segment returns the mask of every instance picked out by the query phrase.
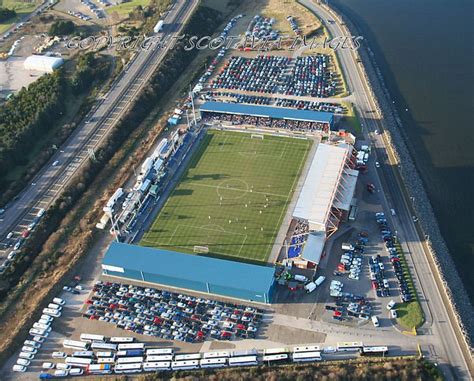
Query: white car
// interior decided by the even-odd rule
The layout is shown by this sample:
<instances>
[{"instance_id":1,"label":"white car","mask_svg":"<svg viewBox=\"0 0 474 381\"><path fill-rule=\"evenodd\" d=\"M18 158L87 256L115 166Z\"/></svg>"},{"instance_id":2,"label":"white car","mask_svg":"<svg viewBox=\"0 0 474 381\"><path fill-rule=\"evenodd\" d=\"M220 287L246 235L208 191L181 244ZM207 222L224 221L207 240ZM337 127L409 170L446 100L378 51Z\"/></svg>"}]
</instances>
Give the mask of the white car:
<instances>
[{"instance_id":1,"label":"white car","mask_svg":"<svg viewBox=\"0 0 474 381\"><path fill-rule=\"evenodd\" d=\"M33 360L35 355L35 354L27 352L20 352L19 357L19 359Z\"/></svg>"},{"instance_id":2,"label":"white car","mask_svg":"<svg viewBox=\"0 0 474 381\"><path fill-rule=\"evenodd\" d=\"M397 314L396 310L392 309L391 311L390 309L390 315L392 319L396 319L397 318Z\"/></svg>"},{"instance_id":3,"label":"white car","mask_svg":"<svg viewBox=\"0 0 474 381\"><path fill-rule=\"evenodd\" d=\"M31 353L31 354L35 354L37 353L37 349L33 347L29 346L26 346L26 345L22 347L22 352Z\"/></svg>"},{"instance_id":4,"label":"white car","mask_svg":"<svg viewBox=\"0 0 474 381\"><path fill-rule=\"evenodd\" d=\"M41 344L45 341L45 338L40 336L34 336L32 339L33 341L38 343Z\"/></svg>"},{"instance_id":5,"label":"white car","mask_svg":"<svg viewBox=\"0 0 474 381\"><path fill-rule=\"evenodd\" d=\"M378 168L380 168L380 164L377 160L375 163L375 167Z\"/></svg>"},{"instance_id":6,"label":"white car","mask_svg":"<svg viewBox=\"0 0 474 381\"><path fill-rule=\"evenodd\" d=\"M24 343L25 346L33 347L34 348L38 348L36 349L40 348L41 344L35 341L31 340L25 340Z\"/></svg>"},{"instance_id":7,"label":"white car","mask_svg":"<svg viewBox=\"0 0 474 381\"><path fill-rule=\"evenodd\" d=\"M380 326L378 318L376 316L372 316L371 319L374 326L374 327L378 327Z\"/></svg>"},{"instance_id":8,"label":"white car","mask_svg":"<svg viewBox=\"0 0 474 381\"><path fill-rule=\"evenodd\" d=\"M30 361L26 359L20 358L18 358L16 363L19 365L21 365L26 367L30 365Z\"/></svg>"},{"instance_id":9,"label":"white car","mask_svg":"<svg viewBox=\"0 0 474 381\"><path fill-rule=\"evenodd\" d=\"M395 307L396 302L393 300L389 300L391 301L387 304L386 308L389 310L393 309L394 305Z\"/></svg>"},{"instance_id":10,"label":"white car","mask_svg":"<svg viewBox=\"0 0 474 381\"><path fill-rule=\"evenodd\" d=\"M55 368L55 364L51 362L44 362L42 365L42 369L53 369Z\"/></svg>"},{"instance_id":11,"label":"white car","mask_svg":"<svg viewBox=\"0 0 474 381\"><path fill-rule=\"evenodd\" d=\"M61 359L61 358L65 358L67 357L66 353L62 352L53 352L52 354L52 358Z\"/></svg>"},{"instance_id":12,"label":"white car","mask_svg":"<svg viewBox=\"0 0 474 381\"><path fill-rule=\"evenodd\" d=\"M13 366L12 369L15 372L25 372L27 369L27 367L23 365L19 365L17 364Z\"/></svg>"},{"instance_id":13,"label":"white car","mask_svg":"<svg viewBox=\"0 0 474 381\"><path fill-rule=\"evenodd\" d=\"M6 239L8 239L12 238L13 234L13 232L9 232L6 237Z\"/></svg>"},{"instance_id":14,"label":"white car","mask_svg":"<svg viewBox=\"0 0 474 381\"><path fill-rule=\"evenodd\" d=\"M59 161L57 160L53 162L52 165L53 166L57 166L59 163Z\"/></svg>"},{"instance_id":15,"label":"white car","mask_svg":"<svg viewBox=\"0 0 474 381\"><path fill-rule=\"evenodd\" d=\"M7 257L9 260L13 260L16 256L16 252L15 251L11 251L8 255Z\"/></svg>"}]
</instances>

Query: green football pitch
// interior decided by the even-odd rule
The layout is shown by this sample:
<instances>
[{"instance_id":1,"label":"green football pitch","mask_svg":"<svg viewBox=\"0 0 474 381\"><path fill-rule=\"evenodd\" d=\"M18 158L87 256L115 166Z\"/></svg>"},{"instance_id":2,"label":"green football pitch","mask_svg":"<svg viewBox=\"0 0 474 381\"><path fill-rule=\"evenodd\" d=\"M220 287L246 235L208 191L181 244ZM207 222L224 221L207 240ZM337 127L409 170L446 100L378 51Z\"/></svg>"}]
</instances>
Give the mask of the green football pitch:
<instances>
[{"instance_id":1,"label":"green football pitch","mask_svg":"<svg viewBox=\"0 0 474 381\"><path fill-rule=\"evenodd\" d=\"M248 133L209 130L191 159L188 167L150 229L139 243L143 246L162 248L189 253L203 253L212 256L250 262L262 263L267 261L277 234L289 204L309 150L311 146L311 140L278 137L267 135L261 140Z\"/></svg>"}]
</instances>

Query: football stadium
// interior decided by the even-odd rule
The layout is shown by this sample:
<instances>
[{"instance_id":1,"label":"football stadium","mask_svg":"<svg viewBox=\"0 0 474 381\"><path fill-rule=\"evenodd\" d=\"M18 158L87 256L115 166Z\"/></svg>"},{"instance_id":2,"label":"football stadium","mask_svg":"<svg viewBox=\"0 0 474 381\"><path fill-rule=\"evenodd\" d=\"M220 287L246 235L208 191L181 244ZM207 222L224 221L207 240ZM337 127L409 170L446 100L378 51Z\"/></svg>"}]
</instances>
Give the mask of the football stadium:
<instances>
[{"instance_id":1,"label":"football stadium","mask_svg":"<svg viewBox=\"0 0 474 381\"><path fill-rule=\"evenodd\" d=\"M139 243L143 246L161 248L188 253L200 253L216 257L256 263L266 263L292 196L312 142L311 140L226 131L209 130L191 160L187 170L152 226Z\"/></svg>"}]
</instances>

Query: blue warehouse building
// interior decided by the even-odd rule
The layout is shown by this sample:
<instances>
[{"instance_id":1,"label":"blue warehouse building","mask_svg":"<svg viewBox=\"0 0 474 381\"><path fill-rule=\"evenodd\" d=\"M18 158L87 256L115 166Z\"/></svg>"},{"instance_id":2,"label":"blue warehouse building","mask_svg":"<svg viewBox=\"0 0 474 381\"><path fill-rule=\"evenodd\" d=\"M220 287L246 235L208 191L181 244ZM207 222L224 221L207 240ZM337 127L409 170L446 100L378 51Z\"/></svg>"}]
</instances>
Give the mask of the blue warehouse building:
<instances>
[{"instance_id":1,"label":"blue warehouse building","mask_svg":"<svg viewBox=\"0 0 474 381\"><path fill-rule=\"evenodd\" d=\"M274 286L274 268L270 267L232 261L203 256L187 254L161 249L151 248L113 242L104 256L102 267L104 275L112 276L205 293L218 295L250 301L264 303L271 303Z\"/></svg>"}]
</instances>

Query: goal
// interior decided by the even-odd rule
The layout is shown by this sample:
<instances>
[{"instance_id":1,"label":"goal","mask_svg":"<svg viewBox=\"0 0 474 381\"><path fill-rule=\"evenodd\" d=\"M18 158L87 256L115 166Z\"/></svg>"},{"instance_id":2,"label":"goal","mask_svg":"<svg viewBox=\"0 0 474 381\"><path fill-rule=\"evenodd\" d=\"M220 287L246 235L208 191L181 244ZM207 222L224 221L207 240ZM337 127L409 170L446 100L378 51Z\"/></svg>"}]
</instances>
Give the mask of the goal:
<instances>
[{"instance_id":1,"label":"goal","mask_svg":"<svg viewBox=\"0 0 474 381\"><path fill-rule=\"evenodd\" d=\"M264 139L264 135L262 134L251 134L251 139L258 139L262 140Z\"/></svg>"},{"instance_id":2,"label":"goal","mask_svg":"<svg viewBox=\"0 0 474 381\"><path fill-rule=\"evenodd\" d=\"M194 251L196 253L209 253L209 249L208 246L194 246L193 252Z\"/></svg>"}]
</instances>

